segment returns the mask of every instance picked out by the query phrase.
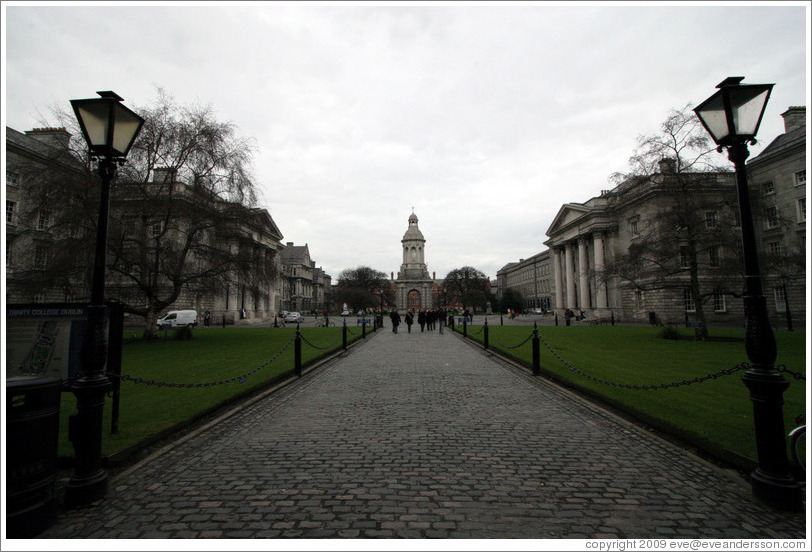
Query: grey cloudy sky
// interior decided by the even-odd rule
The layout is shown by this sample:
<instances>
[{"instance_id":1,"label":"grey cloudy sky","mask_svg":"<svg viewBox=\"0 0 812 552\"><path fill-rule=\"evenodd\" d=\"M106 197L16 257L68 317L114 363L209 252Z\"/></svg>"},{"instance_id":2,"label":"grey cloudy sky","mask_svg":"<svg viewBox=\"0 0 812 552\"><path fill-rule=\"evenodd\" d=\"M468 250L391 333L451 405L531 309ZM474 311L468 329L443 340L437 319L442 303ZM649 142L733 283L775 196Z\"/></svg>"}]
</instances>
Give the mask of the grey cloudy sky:
<instances>
[{"instance_id":1,"label":"grey cloudy sky","mask_svg":"<svg viewBox=\"0 0 812 552\"><path fill-rule=\"evenodd\" d=\"M181 103L211 104L220 120L233 122L242 136L254 138L258 147L253 166L267 207L288 241L309 245L313 259L336 279L341 270L365 264L388 274L401 266L400 242L413 206L425 238L427 268L441 278L450 270L470 264L493 278L501 266L544 250L545 232L563 203L583 202L610 187L608 176L626 168L638 134L654 133L670 109L703 101L727 75L746 76L746 82L776 82L759 136L764 145L783 131L781 115L790 105L806 105L809 94L809 3L719 4L572 3L425 4L241 3L213 4L177 3L49 4L4 2L4 124L21 132L42 125L50 106L114 89L131 108L152 103L160 86Z\"/></svg>"}]
</instances>

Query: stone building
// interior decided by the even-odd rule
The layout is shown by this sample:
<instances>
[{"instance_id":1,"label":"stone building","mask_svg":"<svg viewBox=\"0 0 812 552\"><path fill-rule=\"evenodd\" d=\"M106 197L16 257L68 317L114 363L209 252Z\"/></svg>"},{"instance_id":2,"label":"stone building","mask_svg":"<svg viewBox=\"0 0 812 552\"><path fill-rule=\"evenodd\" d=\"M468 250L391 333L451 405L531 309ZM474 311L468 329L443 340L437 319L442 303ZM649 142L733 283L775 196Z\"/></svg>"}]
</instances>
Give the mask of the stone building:
<instances>
[{"instance_id":1,"label":"stone building","mask_svg":"<svg viewBox=\"0 0 812 552\"><path fill-rule=\"evenodd\" d=\"M735 214L731 207L735 199L735 185L732 173L675 173L672 162L665 160L660 164L660 172L650 177L630 179L582 204L570 203L562 206L547 232L553 271L556 309L560 312L567 308L598 317L613 316L622 320L648 321L653 315L658 322L675 323L686 321L696 312L696 301L701 299L691 296L689 285L689 266L682 256L682 247L673 254L674 272L660 281L641 281L635 286L617 277L601 278L605 263L628 251L652 232L666 233L670 230L663 226L674 225L670 232L679 233L677 223L664 215L675 201L683 201L674 197L674 193L684 193L703 212L695 214L704 220L709 235L712 228L723 221L732 225ZM699 267L700 289L707 295L717 286L720 270L711 267L724 265L719 259L736 253L717 244L709 244L701 253L703 261ZM741 315L737 304L720 292L704 313L715 321L726 320ZM689 187L690 192L673 192L675 188Z\"/></svg>"},{"instance_id":2,"label":"stone building","mask_svg":"<svg viewBox=\"0 0 812 552\"><path fill-rule=\"evenodd\" d=\"M501 294L508 288L517 290L522 295L525 309L541 309L544 313L554 307L554 296L555 292L549 250L545 250L527 259L521 259L517 262L509 263L497 272L497 299L501 299Z\"/></svg>"},{"instance_id":3,"label":"stone building","mask_svg":"<svg viewBox=\"0 0 812 552\"><path fill-rule=\"evenodd\" d=\"M314 276L314 264L311 259L308 244L301 246L295 246L293 242L287 242L281 253L281 261L283 266L284 284L282 306L282 310L301 312L310 312L314 307L314 288L313 284Z\"/></svg>"},{"instance_id":4,"label":"stone building","mask_svg":"<svg viewBox=\"0 0 812 552\"><path fill-rule=\"evenodd\" d=\"M402 245L402 263L396 279L393 283L395 294L395 302L397 310L423 310L436 308L439 284L429 273L425 261L425 245L426 241L418 225L418 218L413 212L408 219L408 227L401 241Z\"/></svg>"},{"instance_id":5,"label":"stone building","mask_svg":"<svg viewBox=\"0 0 812 552\"><path fill-rule=\"evenodd\" d=\"M567 308L585 311L587 315L602 317L613 315L619 320L649 322L652 316L658 322L678 323L691 320L696 313L696 300L687 289L687 274L674 274L671 286L644 291L617 277L600 278L604 266L634 246L652 226L662 208L664 185L672 171L666 159L661 165L659 173L650 178L633 178L582 203L568 203L562 206L547 231L547 249L527 259L506 264L497 275L499 294L511 287L518 289L527 300L527 307L534 307L549 292L552 307L560 313ZM747 164L763 276L771 322L785 328L785 312L789 306L794 320L801 325L806 317L805 231L806 207L806 128L805 107L791 107L784 113L785 131ZM699 279L708 298L704 308L708 323L715 325L738 325L743 323L743 305L739 295L743 286L741 274L724 273L719 261L736 255L741 240L737 244L705 244ZM739 225L733 173L697 174L696 195L707 197L706 208L697 216L704 218L708 231L726 225L735 233ZM544 268L546 262L550 268L552 281Z\"/></svg>"},{"instance_id":6,"label":"stone building","mask_svg":"<svg viewBox=\"0 0 812 552\"><path fill-rule=\"evenodd\" d=\"M804 106L793 106L783 113L785 132L768 144L762 152L747 163L748 179L760 219L755 228L763 260L761 267L764 283L764 291L772 320L785 321L789 304L791 312L791 318L803 322L806 316L806 274L805 270L806 234L806 110Z\"/></svg>"},{"instance_id":7,"label":"stone building","mask_svg":"<svg viewBox=\"0 0 812 552\"><path fill-rule=\"evenodd\" d=\"M266 209L249 207L215 198L203 190L179 181L174 170L154 169L151 180L142 183L130 182L120 176L111 190L109 248L119 247L121 253L140 251L139 255L118 258L108 252L108 264L116 268L107 271L106 298L140 307L148 302L137 281L151 271L152 289L161 291L178 285L180 293L171 306L161 310L196 309L201 315L209 309L215 322L238 320L243 308L247 318L262 318L274 316L278 302L279 279L271 275L278 273L282 234ZM89 298L89 274L92 264L94 229L98 206L98 192L93 190L93 180L70 149L70 134L63 129L37 129L23 133L6 128L6 229L6 296L9 303L50 302L86 302ZM185 250L191 267L205 274L207 263L231 267L225 272L216 268L217 277L185 282L183 272L171 277L171 266L157 266L157 248ZM43 201L42 192L59 187L67 179L89 191L88 213L84 216L75 216L82 205L72 199L62 203ZM182 246L194 224L194 241ZM32 280L45 282L33 290L26 282ZM199 224L201 217L222 223ZM56 274L58 278L42 279L44 274ZM118 236L122 243L112 243Z\"/></svg>"}]
</instances>

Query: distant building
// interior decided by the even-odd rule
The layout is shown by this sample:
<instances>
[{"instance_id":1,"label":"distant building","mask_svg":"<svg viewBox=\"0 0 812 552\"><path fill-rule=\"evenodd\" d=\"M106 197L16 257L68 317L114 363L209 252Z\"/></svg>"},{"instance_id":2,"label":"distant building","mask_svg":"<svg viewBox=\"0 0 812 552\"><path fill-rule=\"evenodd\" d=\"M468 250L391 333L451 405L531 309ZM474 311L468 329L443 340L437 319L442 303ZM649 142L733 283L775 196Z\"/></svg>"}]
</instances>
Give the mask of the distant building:
<instances>
[{"instance_id":1,"label":"distant building","mask_svg":"<svg viewBox=\"0 0 812 552\"><path fill-rule=\"evenodd\" d=\"M395 294L395 301L397 310L420 310L433 309L437 304L439 289L439 285L433 277L429 275L425 261L425 245L426 241L418 225L418 218L413 212L408 219L408 227L401 241L402 245L402 263L396 279L393 283Z\"/></svg>"},{"instance_id":2,"label":"distant building","mask_svg":"<svg viewBox=\"0 0 812 552\"><path fill-rule=\"evenodd\" d=\"M520 293L524 302L524 309L541 309L546 312L554 307L554 296L555 292L549 250L545 250L527 259L521 259L517 262L508 263L497 272L497 297L500 301L505 289L514 289Z\"/></svg>"}]
</instances>

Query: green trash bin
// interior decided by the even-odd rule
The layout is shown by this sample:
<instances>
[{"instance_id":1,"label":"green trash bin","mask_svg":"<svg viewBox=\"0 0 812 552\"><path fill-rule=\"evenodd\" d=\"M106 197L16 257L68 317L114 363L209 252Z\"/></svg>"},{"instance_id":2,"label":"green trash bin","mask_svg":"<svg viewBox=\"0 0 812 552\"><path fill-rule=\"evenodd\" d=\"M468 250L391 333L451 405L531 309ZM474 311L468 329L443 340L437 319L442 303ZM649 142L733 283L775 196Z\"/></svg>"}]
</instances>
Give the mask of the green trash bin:
<instances>
[{"instance_id":1,"label":"green trash bin","mask_svg":"<svg viewBox=\"0 0 812 552\"><path fill-rule=\"evenodd\" d=\"M56 492L58 436L62 378L52 376L20 376L7 379L6 392L7 447L6 452L6 492L7 496L6 525L8 538L32 538L55 523L58 512L58 498Z\"/></svg>"}]
</instances>

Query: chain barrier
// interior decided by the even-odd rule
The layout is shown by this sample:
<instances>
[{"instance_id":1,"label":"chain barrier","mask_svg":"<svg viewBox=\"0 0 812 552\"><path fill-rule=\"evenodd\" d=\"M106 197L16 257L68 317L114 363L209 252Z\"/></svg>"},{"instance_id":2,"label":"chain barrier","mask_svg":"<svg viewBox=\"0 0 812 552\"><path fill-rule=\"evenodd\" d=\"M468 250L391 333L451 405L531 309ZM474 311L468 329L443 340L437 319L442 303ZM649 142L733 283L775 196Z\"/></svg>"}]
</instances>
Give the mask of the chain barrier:
<instances>
[{"instance_id":1,"label":"chain barrier","mask_svg":"<svg viewBox=\"0 0 812 552\"><path fill-rule=\"evenodd\" d=\"M781 364L776 366L777 370L782 373L788 374L794 377L794 379L799 380L806 381L805 375L799 372L796 372L788 369L785 365Z\"/></svg>"},{"instance_id":2,"label":"chain barrier","mask_svg":"<svg viewBox=\"0 0 812 552\"><path fill-rule=\"evenodd\" d=\"M657 390L685 386L703 382L724 376L728 376L740 371L748 369L750 365L746 362L741 363L729 369L725 369L704 376L667 383L662 384L640 385L626 384L598 378L584 372L576 368L560 356L539 333L539 337L551 354L561 362L571 371L598 383L614 387L636 390Z\"/></svg>"},{"instance_id":3,"label":"chain barrier","mask_svg":"<svg viewBox=\"0 0 812 552\"><path fill-rule=\"evenodd\" d=\"M315 349L324 350L331 348L338 340L342 336L339 333L332 342L325 346L318 346L314 344L310 341L299 331L299 335L304 342Z\"/></svg>"},{"instance_id":4,"label":"chain barrier","mask_svg":"<svg viewBox=\"0 0 812 552\"><path fill-rule=\"evenodd\" d=\"M480 327L479 331L471 333L471 325L467 325L467 332L469 336L474 336L478 335L484 331L485 326L480 326Z\"/></svg>"},{"instance_id":5,"label":"chain barrier","mask_svg":"<svg viewBox=\"0 0 812 552\"><path fill-rule=\"evenodd\" d=\"M233 383L244 383L248 377L256 373L265 368L279 358L282 354L295 340L295 335L277 352L275 356L263 364L252 370L244 374L227 379L210 382L200 383L181 383L167 382L155 380L148 380L141 378L137 378L127 375L120 375L108 373L108 377L119 379L121 381L129 381L134 383L161 387L180 388L204 388Z\"/></svg>"},{"instance_id":6,"label":"chain barrier","mask_svg":"<svg viewBox=\"0 0 812 552\"><path fill-rule=\"evenodd\" d=\"M504 348L509 350L512 349L517 349L523 346L529 342L533 337L533 332L523 341L517 345L513 346L509 346L500 341L492 332L489 332L489 338L494 340L498 344Z\"/></svg>"},{"instance_id":7,"label":"chain barrier","mask_svg":"<svg viewBox=\"0 0 812 552\"><path fill-rule=\"evenodd\" d=\"M351 326L346 326L346 327L348 334L352 335L353 336L357 336L361 335L360 332L356 333L357 332L350 327Z\"/></svg>"}]
</instances>

